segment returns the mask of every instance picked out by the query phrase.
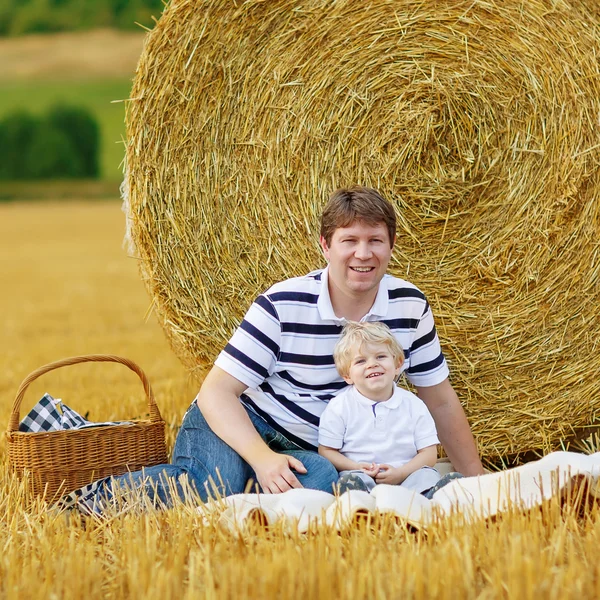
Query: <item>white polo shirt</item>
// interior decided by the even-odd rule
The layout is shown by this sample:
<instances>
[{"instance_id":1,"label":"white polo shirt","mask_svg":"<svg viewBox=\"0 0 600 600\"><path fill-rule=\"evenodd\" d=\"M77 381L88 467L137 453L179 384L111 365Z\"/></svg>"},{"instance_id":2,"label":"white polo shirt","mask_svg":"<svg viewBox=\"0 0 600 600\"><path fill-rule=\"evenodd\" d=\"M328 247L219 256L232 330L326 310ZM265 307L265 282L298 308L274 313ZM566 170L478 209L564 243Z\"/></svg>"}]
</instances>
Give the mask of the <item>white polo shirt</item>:
<instances>
[{"instance_id":1,"label":"white polo shirt","mask_svg":"<svg viewBox=\"0 0 600 600\"><path fill-rule=\"evenodd\" d=\"M302 449L317 450L319 419L329 401L348 386L338 374L333 359L333 351L346 320L335 315L328 292L328 268L278 283L256 298L228 343L214 363L248 387L240 399L244 404L262 417L275 429ZM405 352L404 372L412 384L425 387L435 385L448 378L448 368L440 347L431 309L423 293L414 284L386 274L381 280L375 302L362 321L381 321L389 327Z\"/></svg>"},{"instance_id":2,"label":"white polo shirt","mask_svg":"<svg viewBox=\"0 0 600 600\"><path fill-rule=\"evenodd\" d=\"M395 386L393 395L388 401L378 402L370 400L358 392L354 386L350 387L331 400L321 416L319 432L319 444L339 450L346 457L357 462L389 464L396 468L406 463L416 456L418 450L439 443L433 418L424 403L415 395L408 391Z\"/></svg>"}]
</instances>

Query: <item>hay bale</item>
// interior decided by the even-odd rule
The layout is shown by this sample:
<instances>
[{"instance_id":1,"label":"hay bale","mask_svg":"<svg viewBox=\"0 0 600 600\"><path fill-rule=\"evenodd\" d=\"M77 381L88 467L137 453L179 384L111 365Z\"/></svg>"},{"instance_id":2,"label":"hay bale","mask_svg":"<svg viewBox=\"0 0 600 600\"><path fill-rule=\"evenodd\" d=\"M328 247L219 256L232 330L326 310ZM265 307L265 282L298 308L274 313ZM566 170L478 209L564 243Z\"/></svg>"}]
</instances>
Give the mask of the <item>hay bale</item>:
<instances>
[{"instance_id":1,"label":"hay bale","mask_svg":"<svg viewBox=\"0 0 600 600\"><path fill-rule=\"evenodd\" d=\"M220 0L173 0L149 36L139 63L127 112L128 215L131 235L154 306L178 356L194 371L213 361L254 297L273 282L325 265L317 246L318 214L333 189L354 183L375 186L397 205L400 237L390 270L424 289L436 314L439 334L459 393L484 456L491 458L520 452L556 449L560 440L593 423L600 404L599 343L600 206L599 202L600 96L598 20L581 1L573 5L556 0L457 1L414 4L409 0L335 1L253 0L237 3Z\"/></svg>"}]
</instances>

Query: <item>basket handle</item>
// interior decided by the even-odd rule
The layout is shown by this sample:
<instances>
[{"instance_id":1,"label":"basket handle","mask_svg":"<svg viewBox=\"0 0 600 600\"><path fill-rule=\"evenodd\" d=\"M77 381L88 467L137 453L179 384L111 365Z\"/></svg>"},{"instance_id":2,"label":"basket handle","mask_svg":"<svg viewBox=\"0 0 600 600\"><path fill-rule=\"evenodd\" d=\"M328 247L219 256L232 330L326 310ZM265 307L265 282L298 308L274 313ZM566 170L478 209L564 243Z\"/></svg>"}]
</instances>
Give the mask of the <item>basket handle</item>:
<instances>
[{"instance_id":1,"label":"basket handle","mask_svg":"<svg viewBox=\"0 0 600 600\"><path fill-rule=\"evenodd\" d=\"M85 355L67 358L47 364L34 371L26 377L19 387L13 406L12 413L9 420L7 431L9 433L18 431L19 425L20 409L21 403L27 389L32 382L44 374L61 367L73 365L88 362L113 362L123 364L138 375L143 385L147 399L151 422L161 422L162 418L154 397L148 378L140 367L134 362L128 359L113 355L96 354L92 355Z\"/></svg>"}]
</instances>

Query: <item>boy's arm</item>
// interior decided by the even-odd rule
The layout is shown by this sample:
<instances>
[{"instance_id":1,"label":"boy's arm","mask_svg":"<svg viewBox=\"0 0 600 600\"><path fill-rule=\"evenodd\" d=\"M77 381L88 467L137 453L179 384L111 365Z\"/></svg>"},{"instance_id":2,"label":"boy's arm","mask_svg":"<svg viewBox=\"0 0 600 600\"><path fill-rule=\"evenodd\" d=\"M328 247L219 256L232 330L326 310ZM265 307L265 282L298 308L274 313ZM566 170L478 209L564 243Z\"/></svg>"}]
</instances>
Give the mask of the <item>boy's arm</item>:
<instances>
[{"instance_id":1,"label":"boy's arm","mask_svg":"<svg viewBox=\"0 0 600 600\"><path fill-rule=\"evenodd\" d=\"M318 449L318 453L330 461L338 471L351 470L362 470L372 466L368 463L360 463L352 460L344 456L336 449L322 445L319 445Z\"/></svg>"},{"instance_id":2,"label":"boy's arm","mask_svg":"<svg viewBox=\"0 0 600 600\"><path fill-rule=\"evenodd\" d=\"M433 467L437 461L437 445L431 445L419 450L414 458L399 467L392 467L388 465L381 465L380 470L376 477L376 482L394 485L398 485L410 475L419 469L426 466Z\"/></svg>"}]
</instances>

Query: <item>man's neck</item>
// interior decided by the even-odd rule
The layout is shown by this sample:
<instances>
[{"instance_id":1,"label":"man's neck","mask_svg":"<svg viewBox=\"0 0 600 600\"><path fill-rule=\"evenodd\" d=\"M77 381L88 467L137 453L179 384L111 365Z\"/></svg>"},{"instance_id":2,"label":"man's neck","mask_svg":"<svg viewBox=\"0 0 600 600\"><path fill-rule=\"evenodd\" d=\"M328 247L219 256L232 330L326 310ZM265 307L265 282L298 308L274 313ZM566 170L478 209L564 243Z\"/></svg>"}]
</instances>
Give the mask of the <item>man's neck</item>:
<instances>
[{"instance_id":1,"label":"man's neck","mask_svg":"<svg viewBox=\"0 0 600 600\"><path fill-rule=\"evenodd\" d=\"M374 304L378 292L378 288L365 294L349 296L334 286L330 280L329 285L329 293L332 306L335 315L339 318L344 318L349 321L359 321L367 314Z\"/></svg>"}]
</instances>

